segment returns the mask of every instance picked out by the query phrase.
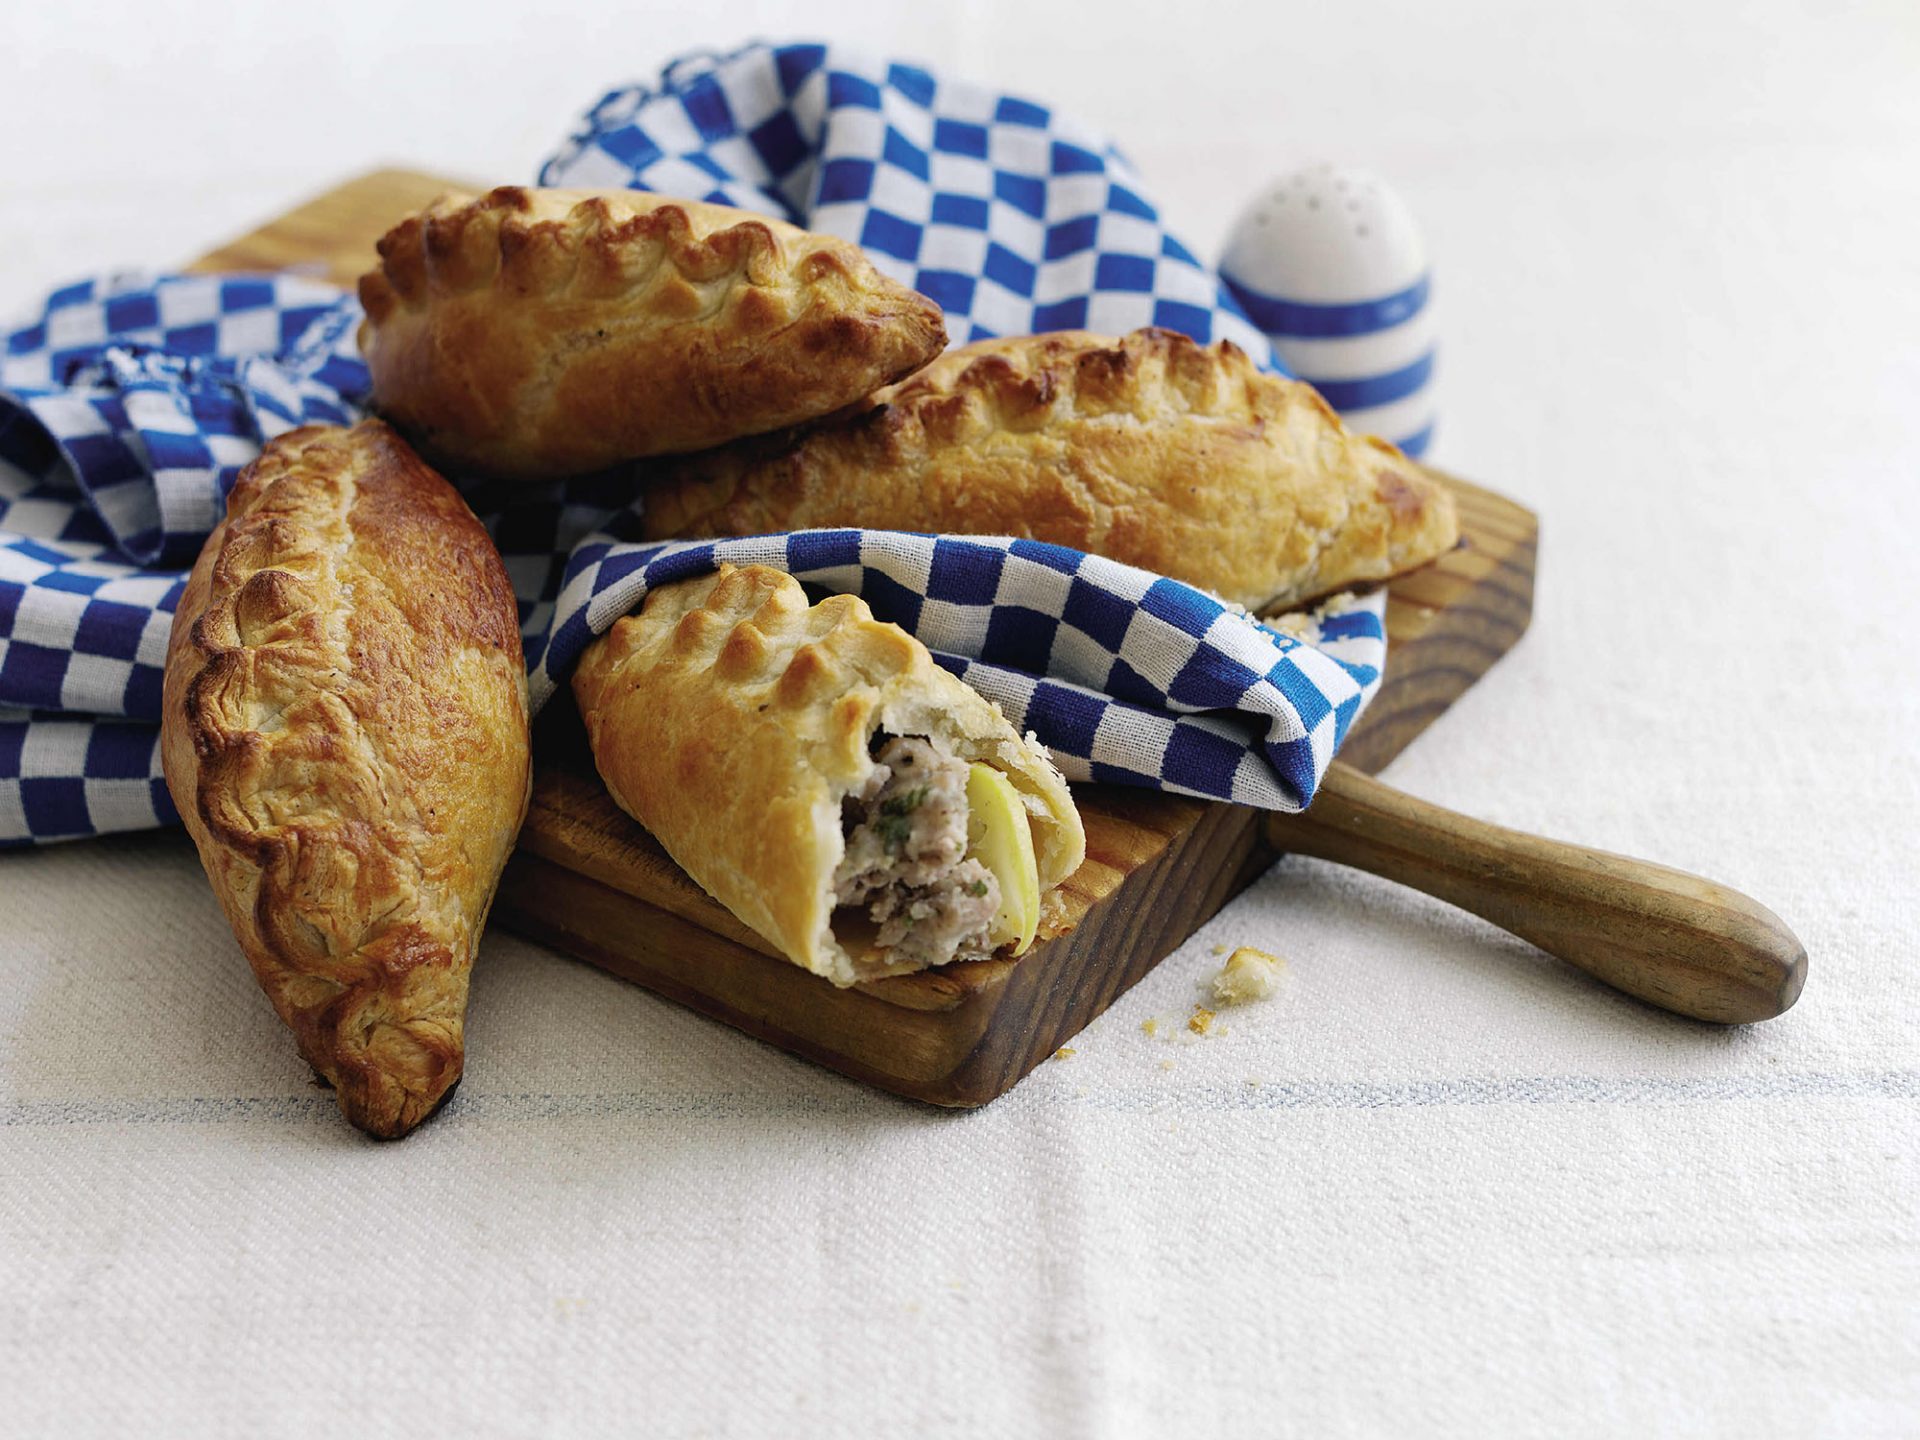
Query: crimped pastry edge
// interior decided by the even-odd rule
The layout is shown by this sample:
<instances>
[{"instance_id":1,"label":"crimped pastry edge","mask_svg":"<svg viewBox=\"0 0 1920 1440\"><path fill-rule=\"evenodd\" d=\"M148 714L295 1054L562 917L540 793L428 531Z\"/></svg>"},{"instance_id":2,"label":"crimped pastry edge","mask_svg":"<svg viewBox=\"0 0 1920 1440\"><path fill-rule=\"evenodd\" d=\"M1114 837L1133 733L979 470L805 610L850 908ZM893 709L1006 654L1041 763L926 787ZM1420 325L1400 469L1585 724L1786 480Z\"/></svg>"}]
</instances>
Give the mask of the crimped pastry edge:
<instances>
[{"instance_id":1,"label":"crimped pastry edge","mask_svg":"<svg viewBox=\"0 0 1920 1440\"><path fill-rule=\"evenodd\" d=\"M770 567L721 565L713 574L655 589L637 614L623 617L583 655L573 683L601 775L621 808L650 830L688 874L795 962L841 987L915 969L849 950L833 932L832 876L844 852L840 802L872 773L869 743L877 732L936 737L962 759L992 763L1011 780L1029 812L1044 897L1076 870L1085 857L1085 834L1066 784L1037 740L1017 733L994 705L934 662L923 644L899 627L877 620L860 597L836 594L810 606L798 581ZM742 692L768 696L743 733L719 734L741 770L751 771L756 743L778 726L786 742L824 714L825 728L807 741L818 762L809 773L751 774L764 795L805 793L811 852L800 866L775 878L731 874L731 860L658 823L672 779L662 774L671 757L636 758L620 702L648 703L641 691L667 686L725 688L729 668L754 676ZM811 917L796 935L754 893L775 885L787 890L781 910ZM852 670L855 678L836 685L835 668ZM771 655L786 656L776 669L768 667Z\"/></svg>"},{"instance_id":2,"label":"crimped pastry edge","mask_svg":"<svg viewBox=\"0 0 1920 1440\"><path fill-rule=\"evenodd\" d=\"M242 606L267 612L269 630L307 617L320 625L333 613L289 570L279 542L299 533L269 506L273 486L297 472L312 447L346 448L350 465L410 464L453 499L482 541L492 548L462 500L382 423L371 419L353 427L306 426L273 439L235 485L226 516L208 538L181 600L169 646L162 749L168 786L193 835L216 893L255 974L307 1060L332 1086L345 1117L376 1138L393 1139L409 1133L447 1102L464 1069L463 1013L441 1028L425 1016L403 1016L411 1049L431 1053L437 1066L421 1088L374 1057L374 1034L394 1022L371 1016L372 1007L388 998L384 986L317 975L287 928L300 920L282 909L287 897L268 882L281 867L304 873L296 850L305 833L269 837L244 818L234 780L263 745L259 727L227 725L211 694L243 668L245 655L275 647L248 643L242 631ZM488 580L505 609L497 618L524 736L528 692L510 584L502 568ZM351 963L364 949L395 939L402 988L440 942L410 921L401 935L385 930L343 958ZM349 535L363 480L357 473L342 488L339 525ZM498 879L498 865L473 922L464 964L470 964ZM520 819L531 792L530 748L522 741ZM274 557L249 569L243 564L260 545ZM306 1000L327 999L324 1008L292 999L296 991ZM370 460L365 446L389 451Z\"/></svg>"},{"instance_id":3,"label":"crimped pastry edge","mask_svg":"<svg viewBox=\"0 0 1920 1440\"><path fill-rule=\"evenodd\" d=\"M697 450L840 410L938 355L947 337L939 305L883 275L855 245L748 211L632 191L542 190L505 185L476 198L455 191L396 224L379 242L380 265L361 278L360 346L372 372L375 404L430 455L471 473L531 479L581 473L648 456Z\"/></svg>"},{"instance_id":4,"label":"crimped pastry edge","mask_svg":"<svg viewBox=\"0 0 1920 1440\"><path fill-rule=\"evenodd\" d=\"M660 242L659 262L670 264L695 283L707 283L739 270L761 285L777 279L774 266L809 267L800 284L832 277L857 285L879 275L855 248L758 213L638 191L548 190L509 185L477 195L452 190L397 223L376 243L381 265L362 278L362 304L375 327L398 305L421 307L431 298L492 286L513 302L586 291L595 299L614 299L651 281L654 271L623 273L613 257L649 242Z\"/></svg>"},{"instance_id":5,"label":"crimped pastry edge","mask_svg":"<svg viewBox=\"0 0 1920 1440\"><path fill-rule=\"evenodd\" d=\"M1320 556L1344 537L1338 525L1318 535L1312 559L1290 566L1291 584L1263 594L1219 583L1197 567L1179 578L1258 612L1299 608L1343 590L1391 578L1426 563L1459 541L1457 508L1450 492L1385 439L1351 431L1311 385L1262 372L1231 340L1204 346L1179 332L1150 326L1117 338L1077 330L988 339L953 348L915 374L876 393L870 407L700 454L659 462L652 469L644 532L651 540L857 523L830 501L824 509L801 497L857 489L861 470L883 487L909 484L912 467L959 455L973 456L989 511L997 503L991 478L1000 446L1031 432L1051 435L1089 424L1088 442L1103 446L1102 427L1136 427L1144 437L1167 432L1190 420L1229 441L1235 434L1304 424L1345 449L1339 462L1357 470L1372 466L1378 501L1396 516L1389 552L1364 570L1298 589L1298 579L1317 576ZM997 524L952 526L952 515L937 515L940 526L970 533L1033 534L1041 515L1001 509ZM1216 537L1225 554L1236 553L1244 537L1224 532ZM1118 554L1123 562L1164 570L1151 556Z\"/></svg>"}]
</instances>

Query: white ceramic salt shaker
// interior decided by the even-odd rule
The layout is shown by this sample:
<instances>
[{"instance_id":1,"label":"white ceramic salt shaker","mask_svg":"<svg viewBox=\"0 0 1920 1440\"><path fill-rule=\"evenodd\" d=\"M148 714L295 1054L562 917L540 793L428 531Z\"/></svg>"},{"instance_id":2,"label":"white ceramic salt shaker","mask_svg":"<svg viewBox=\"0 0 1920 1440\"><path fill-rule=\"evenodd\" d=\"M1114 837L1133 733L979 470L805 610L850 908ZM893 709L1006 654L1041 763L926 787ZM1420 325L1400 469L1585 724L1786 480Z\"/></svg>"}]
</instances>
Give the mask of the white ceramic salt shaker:
<instances>
[{"instance_id":1,"label":"white ceramic salt shaker","mask_svg":"<svg viewBox=\"0 0 1920 1440\"><path fill-rule=\"evenodd\" d=\"M1429 303L1429 274L1424 242L1406 206L1381 179L1365 171L1319 164L1282 176L1255 197L1233 226L1218 270L1255 325L1270 336L1279 357L1297 376L1313 384L1355 430L1384 436L1415 457L1428 448L1435 420L1433 385L1435 335Z\"/></svg>"}]
</instances>

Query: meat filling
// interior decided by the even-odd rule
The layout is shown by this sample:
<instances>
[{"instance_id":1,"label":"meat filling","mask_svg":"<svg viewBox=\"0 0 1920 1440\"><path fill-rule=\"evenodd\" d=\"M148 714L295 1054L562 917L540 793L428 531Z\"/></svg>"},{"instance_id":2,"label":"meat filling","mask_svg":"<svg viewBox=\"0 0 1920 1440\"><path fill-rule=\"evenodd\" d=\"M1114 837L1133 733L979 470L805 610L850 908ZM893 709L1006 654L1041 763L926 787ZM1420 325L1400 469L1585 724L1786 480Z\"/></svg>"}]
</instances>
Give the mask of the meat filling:
<instances>
[{"instance_id":1,"label":"meat filling","mask_svg":"<svg viewBox=\"0 0 1920 1440\"><path fill-rule=\"evenodd\" d=\"M886 737L877 753L875 771L862 789L842 802L847 851L835 874L836 904L859 909L878 927L874 944L891 952L893 962L931 967L957 960L984 958L992 949L989 936L1002 899L995 876L977 860L966 858L968 840L967 765L935 741L918 737Z\"/></svg>"}]
</instances>

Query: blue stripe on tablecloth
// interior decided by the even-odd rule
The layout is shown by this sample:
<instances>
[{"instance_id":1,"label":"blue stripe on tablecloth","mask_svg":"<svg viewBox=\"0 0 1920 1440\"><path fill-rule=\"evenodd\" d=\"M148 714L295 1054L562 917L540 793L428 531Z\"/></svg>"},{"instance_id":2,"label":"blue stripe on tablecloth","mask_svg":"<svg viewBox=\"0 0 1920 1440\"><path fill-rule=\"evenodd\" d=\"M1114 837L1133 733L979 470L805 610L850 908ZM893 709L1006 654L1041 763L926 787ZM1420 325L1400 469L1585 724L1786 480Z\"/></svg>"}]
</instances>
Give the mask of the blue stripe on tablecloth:
<instances>
[{"instance_id":1,"label":"blue stripe on tablecloth","mask_svg":"<svg viewBox=\"0 0 1920 1440\"><path fill-rule=\"evenodd\" d=\"M1296 1080L1202 1087L1180 1093L1186 1108L1237 1112L1541 1105L1607 1105L1644 1106L1822 1099L1920 1100L1920 1069L1861 1072L1802 1072L1682 1077L1608 1076L1471 1077L1393 1082ZM683 1095L643 1092L604 1094L477 1093L462 1089L450 1100L437 1124L465 1117L493 1121L538 1121L569 1117L669 1115L722 1119L794 1112L868 1114L875 1100L868 1093L837 1086L845 1095L792 1094L774 1089ZM0 1103L0 1128L78 1125L225 1125L251 1123L335 1122L339 1107L329 1094L307 1093L276 1096L18 1100ZM995 1114L1035 1104L1120 1112L1163 1110L1170 1096L1165 1084L1065 1096L1025 1087L995 1103Z\"/></svg>"}]
</instances>

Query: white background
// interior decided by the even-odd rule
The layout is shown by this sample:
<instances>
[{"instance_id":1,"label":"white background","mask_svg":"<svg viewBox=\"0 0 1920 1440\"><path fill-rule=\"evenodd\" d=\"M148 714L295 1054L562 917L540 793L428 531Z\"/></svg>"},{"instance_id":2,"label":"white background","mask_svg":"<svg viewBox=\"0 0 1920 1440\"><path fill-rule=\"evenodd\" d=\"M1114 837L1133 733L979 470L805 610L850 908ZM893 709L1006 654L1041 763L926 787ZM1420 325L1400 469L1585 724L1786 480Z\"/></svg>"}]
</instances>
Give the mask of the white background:
<instances>
[{"instance_id":1,"label":"white background","mask_svg":"<svg viewBox=\"0 0 1920 1440\"><path fill-rule=\"evenodd\" d=\"M766 35L847 39L1041 97L1113 129L1196 249L1211 254L1238 204L1272 172L1326 158L1387 175L1427 228L1443 310L1439 461L1536 506L1545 525L1536 623L1526 641L1388 773L1396 784L1469 812L1702 871L1763 897L1807 940L1813 979L1795 1012L1749 1032L1697 1028L1617 998L1478 923L1363 876L1286 861L1007 1101L948 1117L864 1091L507 935L490 936L477 971L461 1102L403 1146L375 1147L347 1131L301 1073L177 835L82 844L0 859L0 1405L23 1433L1298 1434L1914 1434L1920 1427L1920 643L1920 14L1912 5L1426 4L791 6L385 3L323 7L10 4L0 24L0 305L9 311L88 268L181 260L359 168L393 161L485 180L525 180L586 103L687 47ZM1147 1037L1141 1021L1185 1014L1220 945L1240 941L1291 957L1288 992L1190 1045Z\"/></svg>"}]
</instances>

